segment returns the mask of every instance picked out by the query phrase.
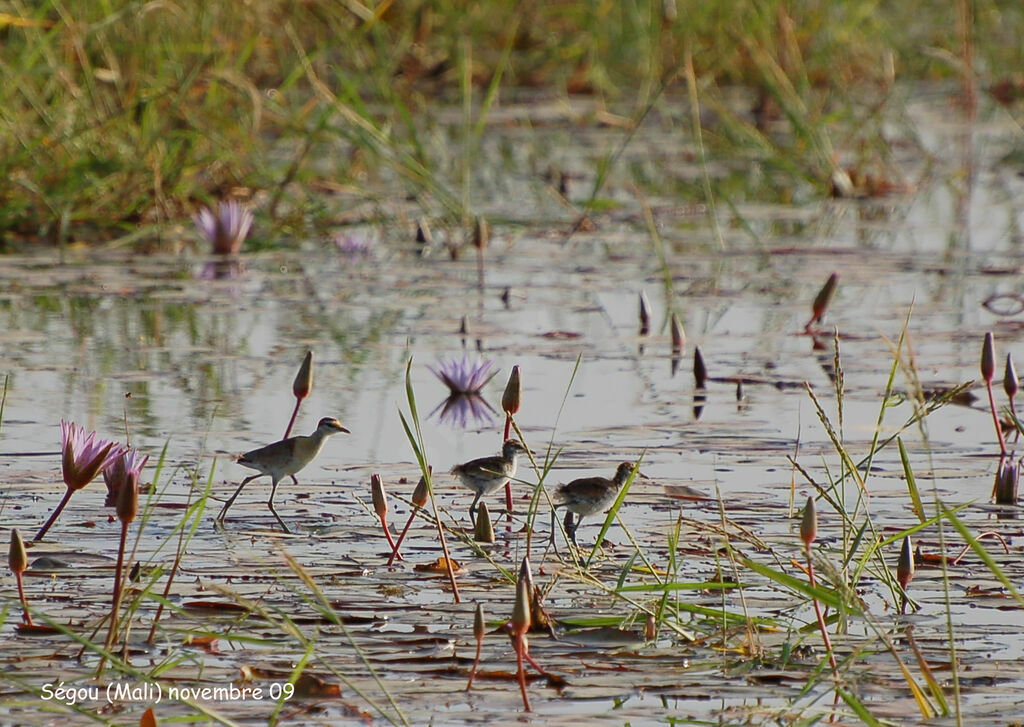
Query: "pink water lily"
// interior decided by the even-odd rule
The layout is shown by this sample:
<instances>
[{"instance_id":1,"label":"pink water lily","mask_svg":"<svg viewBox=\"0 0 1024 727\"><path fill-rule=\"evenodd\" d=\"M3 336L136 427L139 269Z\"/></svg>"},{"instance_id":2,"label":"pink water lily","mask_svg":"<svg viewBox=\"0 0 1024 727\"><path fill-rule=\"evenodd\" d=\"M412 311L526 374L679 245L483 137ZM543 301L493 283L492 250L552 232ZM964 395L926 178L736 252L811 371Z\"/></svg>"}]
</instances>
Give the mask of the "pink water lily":
<instances>
[{"instance_id":1,"label":"pink water lily","mask_svg":"<svg viewBox=\"0 0 1024 727\"><path fill-rule=\"evenodd\" d=\"M115 458L112 463L103 469L103 475L107 489L107 494L105 502L105 506L116 507L118 502L118 495L122 487L131 487L137 491L141 472L148 460L148 455L143 456L138 450L129 448L123 451L120 456Z\"/></svg>"},{"instance_id":2,"label":"pink water lily","mask_svg":"<svg viewBox=\"0 0 1024 727\"><path fill-rule=\"evenodd\" d=\"M91 482L100 472L111 464L122 453L123 448L111 441L99 439L95 431L87 436L83 427L73 423L62 420L62 473L67 490L63 498L40 531L36 534L34 541L43 538L67 503L73 492L82 488Z\"/></svg>"},{"instance_id":3,"label":"pink water lily","mask_svg":"<svg viewBox=\"0 0 1024 727\"><path fill-rule=\"evenodd\" d=\"M78 490L90 483L99 473L113 462L121 452L121 447L111 441L99 439L95 431L86 436L84 428L76 424L62 420L62 472L64 481L69 489Z\"/></svg>"},{"instance_id":4,"label":"pink water lily","mask_svg":"<svg viewBox=\"0 0 1024 727\"><path fill-rule=\"evenodd\" d=\"M253 220L252 212L235 200L220 201L217 214L207 207L202 208L192 217L197 229L211 244L214 253L220 255L237 255L250 230Z\"/></svg>"},{"instance_id":5,"label":"pink water lily","mask_svg":"<svg viewBox=\"0 0 1024 727\"><path fill-rule=\"evenodd\" d=\"M374 244L373 239L364 234L357 232L337 232L333 239L335 245L339 253L344 257L353 260L373 258L374 253Z\"/></svg>"}]
</instances>

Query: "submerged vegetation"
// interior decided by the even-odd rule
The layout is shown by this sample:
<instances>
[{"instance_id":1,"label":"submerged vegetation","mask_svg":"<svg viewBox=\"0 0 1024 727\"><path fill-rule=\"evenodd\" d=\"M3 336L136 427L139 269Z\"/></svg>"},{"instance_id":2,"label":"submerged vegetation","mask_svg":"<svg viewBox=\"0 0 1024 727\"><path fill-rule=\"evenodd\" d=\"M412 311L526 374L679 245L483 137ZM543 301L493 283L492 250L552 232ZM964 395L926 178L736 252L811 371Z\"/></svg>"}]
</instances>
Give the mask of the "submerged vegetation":
<instances>
[{"instance_id":1,"label":"submerged vegetation","mask_svg":"<svg viewBox=\"0 0 1024 727\"><path fill-rule=\"evenodd\" d=\"M0 92L0 228L3 241L92 241L109 239L149 246L156 240L178 244L182 223L203 204L232 197L252 203L264 245L355 219L402 220L409 212L396 198L404 192L421 212L468 229L481 200L474 196L481 140L495 110L512 100L592 99L586 106L563 104L557 118L574 125L618 125L622 138L590 159L590 193L578 202L584 211L597 208L607 174L642 124L654 123L677 138L704 170L688 180L635 178L641 188L666 189L732 205L738 193L708 168L713 158L756 161L772 180L778 201L805 193L880 193L905 183L892 166L890 120L901 118L902 82L948 79L960 84L965 104L987 88L1003 103L1020 96L1020 79L1002 72L1023 66L1024 9L1012 3L981 2L884 4L863 0L830 3L772 0L694 4L655 0L620 3L392 3L274 2L81 2L10 5L1 17L3 87ZM562 188L575 172L548 168L537 157L515 172ZM528 115L499 120L526 129L549 121Z\"/></svg>"}]
</instances>

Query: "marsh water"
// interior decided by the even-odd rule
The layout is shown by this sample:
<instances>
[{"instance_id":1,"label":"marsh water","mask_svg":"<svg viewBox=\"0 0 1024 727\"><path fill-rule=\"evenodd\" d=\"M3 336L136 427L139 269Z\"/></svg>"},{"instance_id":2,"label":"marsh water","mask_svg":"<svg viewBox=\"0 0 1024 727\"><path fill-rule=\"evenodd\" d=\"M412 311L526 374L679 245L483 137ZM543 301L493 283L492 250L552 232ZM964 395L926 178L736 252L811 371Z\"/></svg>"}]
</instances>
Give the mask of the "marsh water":
<instances>
[{"instance_id":1,"label":"marsh water","mask_svg":"<svg viewBox=\"0 0 1024 727\"><path fill-rule=\"evenodd\" d=\"M411 724L484 722L776 724L829 713L834 697L828 667L807 694L802 691L824 656L809 599L736 564L724 547L802 578L796 509L814 489L789 461L791 456L820 484L843 469L804 384L809 385L838 430L834 330L838 331L844 388L841 436L855 460L869 452L901 331L906 330L902 361L879 433L884 440L913 417L911 370L928 392L976 379L983 333L994 330L999 354L1024 354L1019 301L1022 251L1020 165L1006 160L1014 133L997 118L968 128L953 122L944 98L911 103L923 147L894 162L904 177L895 193L871 199L779 204L770 179L744 163L714 165L710 172L737 192L717 234L702 199L679 191L700 189L691 149L669 125L653 123L618 158L591 227L573 229L593 183L595 150L614 146L622 131L560 123L488 133L474 185L475 205L493 224L481 278L472 246L453 259L444 243L463 234L436 226L433 245L415 241L414 211L394 202L395 223L346 226L339 233L370 245L354 254L331 239L292 240L288 247L247 253L224 277L207 276L209 260L191 250L154 255L77 245L0 258L0 354L7 387L0 437L0 524L33 534L61 497L60 419L72 420L152 455L142 481L154 483L150 509L135 555L146 573L171 567L184 508L211 486L211 499L183 556L154 645L144 643L157 603L141 603L129 639L135 682L174 686L282 685L305 657L308 676L279 714L291 723L378 722L401 711ZM923 685L918 662L904 638L908 626L948 700L953 701L949 637L956 641L961 705L971 724L1002 724L1023 711L1021 607L974 552L947 571L921 564L909 592L920 608L901 617L888 589L867 576L858 591L885 639L862 618L833 636L847 686L876 716L907 725L923 719L886 639ZM457 462L497 452L502 438L501 391L513 364L523 371L523 402L516 420L536 456L559 454L545 485L612 472L619 461L642 458L641 471L587 574L547 549L548 515L541 510L529 555L559 637L533 635L530 653L563 683L530 678L531 713L523 713L512 648L497 626L511 615L514 590L500 569L513 574L526 550L526 511L537 474L523 466L513 516L496 518L498 541L482 554L460 539L471 497L446 471ZM989 505L999 449L983 386L901 432L927 510L940 497L975 534L995 529L1007 542L980 541L1017 588L1023 580L1017 509ZM119 530L99 481L76 494L46 540L31 549L25 591L38 614L86 638L107 611ZM1 721L44 723L87 715L132 723L154 699L90 699L71 707L43 689L58 683L92 688L96 662L68 635L19 634L15 581L4 575ZM266 507L267 480L250 483L218 532L212 516L248 471L233 461L241 452L281 438L293 405L292 380L307 349L315 354L315 388L300 410L295 433L310 433L321 416L337 416L352 433L331 438L317 461L277 490L277 509L294 533L284 536ZM394 566L370 503L370 473L380 473L391 497L391 527L404 526L419 468L398 414L411 414L404 381L409 376L452 554L462 567L458 604L443 575L416 569L441 555L436 529L417 519ZM615 589L653 583L670 563L669 541L678 527L677 581L694 585L738 578L743 589L680 588L669 601L766 620L756 632L694 612L645 641L643 608L657 609L663 593ZM462 356L491 361L499 372L482 393L497 413L462 425L435 411L448 392L428 367ZM917 524L894 443L876 453L866 483L869 511L883 538ZM278 705L265 697L159 702L160 719L206 712L214 719L263 724ZM819 505L819 552L825 563L842 561L842 525L834 511ZM803 332L816 292L834 271L839 288L816 337ZM464 692L474 653L473 603L483 604L489 623L478 681ZM334 624L284 555L295 558L348 629ZM685 351L673 365L668 311L676 310L686 331ZM639 336L636 311L644 290L655 313L650 335ZM925 553L940 554L939 532L933 524L913 536ZM568 174L567 202L545 178L551 163ZM711 380L698 391L691 367L698 346ZM579 529L580 544L590 548L602 522L596 515ZM955 556L965 542L946 525L946 553ZM167 447L158 479L152 466ZM886 549L894 568L899 543Z\"/></svg>"}]
</instances>

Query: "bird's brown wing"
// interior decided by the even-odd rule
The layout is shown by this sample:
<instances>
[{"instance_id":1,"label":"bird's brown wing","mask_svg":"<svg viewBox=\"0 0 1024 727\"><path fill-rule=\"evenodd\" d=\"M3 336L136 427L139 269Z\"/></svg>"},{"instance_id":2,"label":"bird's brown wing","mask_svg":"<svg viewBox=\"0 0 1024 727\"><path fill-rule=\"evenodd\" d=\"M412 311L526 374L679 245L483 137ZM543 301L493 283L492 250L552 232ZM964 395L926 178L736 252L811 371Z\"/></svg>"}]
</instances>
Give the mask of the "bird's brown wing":
<instances>
[{"instance_id":1,"label":"bird's brown wing","mask_svg":"<svg viewBox=\"0 0 1024 727\"><path fill-rule=\"evenodd\" d=\"M453 467L450 472L457 475L466 474L473 476L484 475L500 476L505 470L505 461L500 457L486 457L473 460Z\"/></svg>"},{"instance_id":2,"label":"bird's brown wing","mask_svg":"<svg viewBox=\"0 0 1024 727\"><path fill-rule=\"evenodd\" d=\"M589 500L596 500L606 495L611 484L607 479L599 477L578 479L559 486L555 494L556 501L564 502L568 500L584 499Z\"/></svg>"}]
</instances>

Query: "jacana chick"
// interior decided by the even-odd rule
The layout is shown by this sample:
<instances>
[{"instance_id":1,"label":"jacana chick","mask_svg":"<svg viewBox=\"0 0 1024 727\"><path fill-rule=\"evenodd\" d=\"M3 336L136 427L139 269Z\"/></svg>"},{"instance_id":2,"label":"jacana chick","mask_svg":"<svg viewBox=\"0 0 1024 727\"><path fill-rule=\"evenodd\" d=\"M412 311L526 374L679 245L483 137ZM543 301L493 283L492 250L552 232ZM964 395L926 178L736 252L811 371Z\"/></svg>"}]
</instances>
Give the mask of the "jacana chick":
<instances>
[{"instance_id":1,"label":"jacana chick","mask_svg":"<svg viewBox=\"0 0 1024 727\"><path fill-rule=\"evenodd\" d=\"M565 531L570 537L574 546L579 547L576 540L576 531L584 516L589 516L605 510L613 504L621 488L628 479L634 467L633 463L623 462L618 465L613 478L595 477L581 478L558 486L552 498L555 503L555 509L564 506L567 510L564 522ZM572 514L577 514L577 519L573 522Z\"/></svg>"},{"instance_id":2,"label":"jacana chick","mask_svg":"<svg viewBox=\"0 0 1024 727\"><path fill-rule=\"evenodd\" d=\"M528 451L518 440L508 438L503 445L501 455L478 458L452 467L450 473L456 476L465 487L476 493L469 510L472 519L475 523L476 508L481 497L503 486L505 482L515 477L517 470L517 459L519 454Z\"/></svg>"}]
</instances>

